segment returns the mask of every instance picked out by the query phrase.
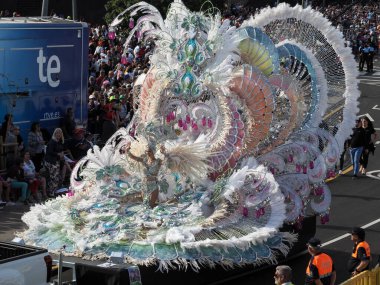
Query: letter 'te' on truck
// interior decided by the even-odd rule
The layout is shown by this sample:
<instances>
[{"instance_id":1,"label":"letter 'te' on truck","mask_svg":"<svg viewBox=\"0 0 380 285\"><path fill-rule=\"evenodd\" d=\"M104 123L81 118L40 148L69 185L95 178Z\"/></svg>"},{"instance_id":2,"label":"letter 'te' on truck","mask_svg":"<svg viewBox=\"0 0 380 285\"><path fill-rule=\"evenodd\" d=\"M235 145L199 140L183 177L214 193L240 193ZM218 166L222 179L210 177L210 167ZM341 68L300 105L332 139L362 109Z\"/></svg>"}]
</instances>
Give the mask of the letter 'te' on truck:
<instances>
[{"instance_id":1,"label":"letter 'te' on truck","mask_svg":"<svg viewBox=\"0 0 380 285\"><path fill-rule=\"evenodd\" d=\"M32 122L39 122L42 128L47 129L51 135L54 128L59 127L67 108L72 107L77 124L86 125L87 121L87 91L88 69L88 27L86 23L72 21L54 17L48 18L33 18L16 17L12 18L0 18L0 122L7 113L13 114L13 123L20 127L22 137L26 140Z\"/></svg>"}]
</instances>

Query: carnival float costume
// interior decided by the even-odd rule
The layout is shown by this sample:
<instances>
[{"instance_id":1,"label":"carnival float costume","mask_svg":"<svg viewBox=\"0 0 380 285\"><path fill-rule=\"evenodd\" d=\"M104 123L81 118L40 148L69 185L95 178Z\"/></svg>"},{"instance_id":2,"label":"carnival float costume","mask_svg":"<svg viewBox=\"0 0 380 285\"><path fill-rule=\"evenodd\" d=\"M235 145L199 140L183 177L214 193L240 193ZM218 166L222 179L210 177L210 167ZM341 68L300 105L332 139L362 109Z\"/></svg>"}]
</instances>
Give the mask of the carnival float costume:
<instances>
[{"instance_id":1,"label":"carnival float costume","mask_svg":"<svg viewBox=\"0 0 380 285\"><path fill-rule=\"evenodd\" d=\"M355 63L350 49L344 46L343 36L319 13L309 8L291 7L283 3L274 8L266 8L237 28L212 10L201 12L191 12L179 0L172 2L164 21L156 8L144 2L133 5L114 20L113 27L130 15L141 14L126 43L126 49L132 34L138 31L147 39L155 38L156 47L151 59L152 65L139 91L139 106L128 128L118 130L101 150L96 145L74 168L70 186L72 193L32 208L23 218L29 229L19 234L29 243L56 251L66 244L65 253L91 259L108 257L112 251L123 251L126 262L145 265L158 264L161 270L190 266L197 271L200 265L214 265L233 266L245 264L257 264L276 261L276 252L286 254L297 238L295 234L278 231L283 224L301 224L305 216L320 215L322 222L327 222L331 198L330 192L323 180L333 175L345 140L349 135L354 124L358 96ZM329 110L344 105L341 123L331 131L322 120ZM151 193L158 194L158 200Z\"/></svg>"}]
</instances>

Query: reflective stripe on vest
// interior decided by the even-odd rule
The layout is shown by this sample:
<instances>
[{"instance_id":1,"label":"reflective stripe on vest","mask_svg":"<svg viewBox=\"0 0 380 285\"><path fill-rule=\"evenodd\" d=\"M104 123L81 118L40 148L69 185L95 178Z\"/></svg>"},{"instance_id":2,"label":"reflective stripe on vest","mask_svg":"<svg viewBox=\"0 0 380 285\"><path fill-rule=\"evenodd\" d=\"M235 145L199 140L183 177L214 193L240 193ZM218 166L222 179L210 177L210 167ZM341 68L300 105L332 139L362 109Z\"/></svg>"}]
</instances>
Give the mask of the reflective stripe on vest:
<instances>
[{"instance_id":1,"label":"reflective stripe on vest","mask_svg":"<svg viewBox=\"0 0 380 285\"><path fill-rule=\"evenodd\" d=\"M352 253L352 257L356 259L359 257L357 257L358 251L358 249L361 247L365 249L366 256L369 258L371 257L370 251L370 247L368 243L366 241L362 241L358 243L355 248L354 252Z\"/></svg>"},{"instance_id":2,"label":"reflective stripe on vest","mask_svg":"<svg viewBox=\"0 0 380 285\"><path fill-rule=\"evenodd\" d=\"M333 264L331 257L326 254L322 253L317 255L316 255L311 258L308 265L306 269L306 275L313 278L312 273L310 269L310 264L314 265L318 269L319 277L320 278L328 277L332 274Z\"/></svg>"}]
</instances>

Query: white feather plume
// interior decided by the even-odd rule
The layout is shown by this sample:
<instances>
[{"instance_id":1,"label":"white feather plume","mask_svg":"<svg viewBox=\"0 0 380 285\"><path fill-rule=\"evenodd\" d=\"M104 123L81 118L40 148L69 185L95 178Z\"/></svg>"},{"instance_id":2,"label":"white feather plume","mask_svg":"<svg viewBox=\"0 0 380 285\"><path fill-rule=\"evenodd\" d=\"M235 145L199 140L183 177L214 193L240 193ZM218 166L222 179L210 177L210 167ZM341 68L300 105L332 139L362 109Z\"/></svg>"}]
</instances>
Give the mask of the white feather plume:
<instances>
[{"instance_id":1,"label":"white feather plume","mask_svg":"<svg viewBox=\"0 0 380 285\"><path fill-rule=\"evenodd\" d=\"M167 166L171 171L180 173L186 176L189 176L192 180L197 181L203 180L207 175L210 170L210 167L207 161L210 154L207 149L207 145L203 143L197 143L183 144L166 142L165 145L166 152L165 157L167 164Z\"/></svg>"}]
</instances>

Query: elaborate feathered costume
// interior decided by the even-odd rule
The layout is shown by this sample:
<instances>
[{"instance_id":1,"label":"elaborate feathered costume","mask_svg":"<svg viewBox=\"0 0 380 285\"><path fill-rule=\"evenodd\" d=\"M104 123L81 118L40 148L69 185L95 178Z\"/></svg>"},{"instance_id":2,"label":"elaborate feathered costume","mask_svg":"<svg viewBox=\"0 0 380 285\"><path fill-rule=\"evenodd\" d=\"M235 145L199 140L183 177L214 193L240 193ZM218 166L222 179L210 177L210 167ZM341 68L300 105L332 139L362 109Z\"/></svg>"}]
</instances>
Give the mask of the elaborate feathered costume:
<instances>
[{"instance_id":1,"label":"elaborate feathered costume","mask_svg":"<svg viewBox=\"0 0 380 285\"><path fill-rule=\"evenodd\" d=\"M152 66L141 87L138 110L128 129L119 129L101 151L96 146L74 168L70 187L75 193L34 207L22 219L30 228L21 235L27 242L55 250L66 244L66 253L89 258L107 257L112 251L123 251L127 262L139 264L158 264L163 269L190 265L196 271L203 264L211 266L216 263L229 266L251 263L274 262L278 250L286 254L297 237L290 233L278 232L283 223L299 223L304 216L319 215L327 222L331 195L323 180L333 174L345 139L350 133L357 107L358 95L355 64L350 49L345 47L341 33L316 11L281 4L274 8L267 8L237 28L231 26L229 20L221 21L221 14L212 15L207 12L190 12L179 0L175 0L170 7L167 17L163 20L157 9L143 2L132 6L116 18L113 25L117 25L127 12L143 14L132 31L143 30L145 38L154 37L157 46L151 58ZM343 119L335 136L322 126L322 118L333 104L344 104ZM153 173L155 186L159 191L159 205L151 207L141 202L149 187L147 177ZM146 147L154 152L154 159L159 159L160 163L141 165L137 156L143 160ZM162 146L164 151L160 153L157 146ZM126 146L132 155L126 154Z\"/></svg>"}]
</instances>

